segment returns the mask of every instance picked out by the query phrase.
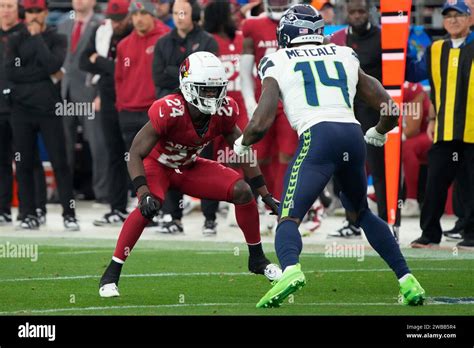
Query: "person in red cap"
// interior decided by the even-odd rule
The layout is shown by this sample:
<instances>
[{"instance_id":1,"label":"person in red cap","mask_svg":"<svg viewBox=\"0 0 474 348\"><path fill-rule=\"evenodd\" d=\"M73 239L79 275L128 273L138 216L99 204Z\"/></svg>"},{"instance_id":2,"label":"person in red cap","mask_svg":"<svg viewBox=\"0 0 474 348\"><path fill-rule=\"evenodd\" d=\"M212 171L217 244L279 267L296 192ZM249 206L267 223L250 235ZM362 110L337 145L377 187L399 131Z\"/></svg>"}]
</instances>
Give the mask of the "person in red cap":
<instances>
[{"instance_id":1,"label":"person in red cap","mask_svg":"<svg viewBox=\"0 0 474 348\"><path fill-rule=\"evenodd\" d=\"M14 86L12 98L11 123L13 134L15 152L21 154L21 161L16 162L16 173L19 189L21 220L20 227L24 229L39 229L39 220L36 212L35 197L35 183L33 171L36 151L36 144L37 134L41 133L55 174L60 200L63 210L64 226L66 230L73 231L79 230L79 226L75 217L75 209L71 202L73 198L73 187L72 176L67 163L64 145L65 141L62 119L58 117L58 104L61 104L60 92L58 83L62 75L60 70L65 58L67 46L67 41L65 36L58 33L54 27L47 26L46 21L48 13L46 0L24 0L25 16L24 25L15 36L10 38L7 44L5 62L5 74L7 78Z\"/></svg>"},{"instance_id":2,"label":"person in red cap","mask_svg":"<svg viewBox=\"0 0 474 348\"><path fill-rule=\"evenodd\" d=\"M105 15L109 18L96 28L80 58L79 66L82 70L100 76L98 83L101 108L100 126L108 152L108 162L109 174L108 179L110 183L109 188L108 202L112 210L93 222L94 226L112 226L123 222L128 214L126 210L128 195L128 176L126 163L123 159L123 155L126 151L119 122L119 116L115 106L116 100L114 74L117 45L132 32L133 28L129 11L129 0L109 0Z\"/></svg>"},{"instance_id":3,"label":"person in red cap","mask_svg":"<svg viewBox=\"0 0 474 348\"><path fill-rule=\"evenodd\" d=\"M132 141L136 134L148 120L148 110L155 100L155 88L152 76L152 68L154 47L159 38L166 34L170 29L160 21L154 17L154 6L151 2L143 1L132 1L129 8L134 30L118 44L115 67L115 79L116 105L119 115L119 120L125 144L125 151L129 151Z\"/></svg>"}]
</instances>

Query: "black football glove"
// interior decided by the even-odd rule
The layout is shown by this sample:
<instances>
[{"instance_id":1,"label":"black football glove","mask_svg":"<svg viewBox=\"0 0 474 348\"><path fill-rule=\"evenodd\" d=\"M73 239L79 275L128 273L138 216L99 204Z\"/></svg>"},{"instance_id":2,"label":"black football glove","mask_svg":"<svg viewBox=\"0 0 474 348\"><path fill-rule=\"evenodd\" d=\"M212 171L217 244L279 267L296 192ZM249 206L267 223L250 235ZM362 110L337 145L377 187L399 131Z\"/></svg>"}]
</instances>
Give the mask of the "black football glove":
<instances>
[{"instance_id":1,"label":"black football glove","mask_svg":"<svg viewBox=\"0 0 474 348\"><path fill-rule=\"evenodd\" d=\"M153 197L151 193L147 192L148 193L144 193L140 199L138 206L143 217L148 218L146 219L152 220L154 216L156 216L158 213L161 205L159 201Z\"/></svg>"},{"instance_id":2,"label":"black football glove","mask_svg":"<svg viewBox=\"0 0 474 348\"><path fill-rule=\"evenodd\" d=\"M279 201L272 196L271 194L267 194L266 196L262 197L262 201L272 210L272 213L269 215L278 215L279 208L280 204L280 201Z\"/></svg>"}]
</instances>

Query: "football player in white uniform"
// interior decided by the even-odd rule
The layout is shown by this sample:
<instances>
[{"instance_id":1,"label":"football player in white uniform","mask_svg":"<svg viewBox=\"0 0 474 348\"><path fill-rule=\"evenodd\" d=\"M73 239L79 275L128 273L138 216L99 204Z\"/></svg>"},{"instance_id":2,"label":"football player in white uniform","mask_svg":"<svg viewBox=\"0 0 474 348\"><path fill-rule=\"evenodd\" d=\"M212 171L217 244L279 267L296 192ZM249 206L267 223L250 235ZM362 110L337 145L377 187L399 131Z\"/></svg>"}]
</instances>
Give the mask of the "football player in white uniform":
<instances>
[{"instance_id":1,"label":"football player in white uniform","mask_svg":"<svg viewBox=\"0 0 474 348\"><path fill-rule=\"evenodd\" d=\"M238 138L234 145L234 151L239 154L245 154L253 144L260 140L273 123L279 100L281 97L288 120L299 136L299 146L286 174L275 242L277 256L284 271L281 278L258 303L256 307L275 307L280 305L287 296L305 285L306 280L299 263L302 241L298 228L304 216L333 175L341 187L340 198L351 220L362 227L370 244L393 270L399 280L401 302L410 305L422 305L426 293L411 273L395 239L386 223L371 212L367 203L367 180L365 170L366 147L362 130L353 113L353 103L356 93L372 107L378 111L384 103L392 102L391 98L377 80L365 74L360 68L357 56L351 48L327 44L323 37L324 22L320 14L311 5L293 5L280 20L277 33L280 50L263 58L259 65L259 72L262 83L262 93L256 110L242 137ZM383 146L387 138L386 133L398 125L398 115L380 116L380 122L365 133L365 141L372 146Z\"/></svg>"}]
</instances>

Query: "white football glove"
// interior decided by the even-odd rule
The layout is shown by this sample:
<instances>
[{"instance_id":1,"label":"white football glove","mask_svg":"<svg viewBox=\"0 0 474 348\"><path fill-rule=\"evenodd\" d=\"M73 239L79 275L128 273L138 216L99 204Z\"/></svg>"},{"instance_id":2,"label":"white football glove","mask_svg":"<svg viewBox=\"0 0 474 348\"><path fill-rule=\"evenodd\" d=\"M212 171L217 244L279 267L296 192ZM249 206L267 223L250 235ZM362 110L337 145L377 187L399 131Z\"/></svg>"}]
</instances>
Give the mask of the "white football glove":
<instances>
[{"instance_id":1,"label":"white football glove","mask_svg":"<svg viewBox=\"0 0 474 348\"><path fill-rule=\"evenodd\" d=\"M234 143L233 150L238 156L242 156L250 152L251 146L248 146L242 145L243 135L240 136L240 137L236 139Z\"/></svg>"},{"instance_id":2,"label":"white football glove","mask_svg":"<svg viewBox=\"0 0 474 348\"><path fill-rule=\"evenodd\" d=\"M381 134L377 131L375 127L371 127L373 128L368 129L364 137L365 141L369 144L378 147L383 147L387 140L387 135L385 134Z\"/></svg>"}]
</instances>

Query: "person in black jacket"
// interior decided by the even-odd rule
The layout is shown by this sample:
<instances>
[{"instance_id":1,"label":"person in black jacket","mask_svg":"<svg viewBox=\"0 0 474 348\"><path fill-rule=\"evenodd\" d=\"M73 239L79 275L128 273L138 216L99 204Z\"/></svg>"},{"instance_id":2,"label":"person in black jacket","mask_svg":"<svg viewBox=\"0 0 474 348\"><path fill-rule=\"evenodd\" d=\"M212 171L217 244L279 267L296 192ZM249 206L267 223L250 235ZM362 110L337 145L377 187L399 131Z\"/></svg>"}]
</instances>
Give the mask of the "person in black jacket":
<instances>
[{"instance_id":1,"label":"person in black jacket","mask_svg":"<svg viewBox=\"0 0 474 348\"><path fill-rule=\"evenodd\" d=\"M109 195L108 200L112 209L101 218L96 220L92 223L97 226L108 226L123 223L128 215L126 210L128 195L128 174L125 159L126 149L119 122L119 117L115 105L116 97L114 75L117 44L132 32L133 28L128 12L129 4L127 0L109 0L107 7L106 14L109 19L96 28L80 58L79 69L101 76L98 83L101 102L101 113L100 122L109 156Z\"/></svg>"},{"instance_id":2,"label":"person in black jacket","mask_svg":"<svg viewBox=\"0 0 474 348\"><path fill-rule=\"evenodd\" d=\"M198 24L202 10L196 0L176 0L172 5L172 14L175 27L171 32L161 38L155 45L153 67L153 78L156 90L157 100L171 93L179 87L179 67L188 55L200 51L205 51L217 54L218 45L213 36L202 29ZM169 233L184 232L181 222L182 214L182 193L171 188L166 195L163 207L163 213L171 215L172 221L167 222L158 230L163 233ZM219 205L212 201L202 200L201 203L203 212L206 217L203 229L203 233L211 235L216 233L216 222L209 217L214 215ZM205 158L210 158L212 154L212 148L208 146L200 155Z\"/></svg>"},{"instance_id":3,"label":"person in black jacket","mask_svg":"<svg viewBox=\"0 0 474 348\"><path fill-rule=\"evenodd\" d=\"M179 87L179 67L186 57L192 53L200 51L206 51L216 54L218 50L218 45L212 35L204 31L198 24L201 9L195 0L188 1L184 0L179 0L174 2L172 8L174 21L176 26L171 32L164 36L156 43L154 51L153 72L153 77L156 89L157 99L167 95Z\"/></svg>"},{"instance_id":4,"label":"person in black jacket","mask_svg":"<svg viewBox=\"0 0 474 348\"><path fill-rule=\"evenodd\" d=\"M12 133L10 124L11 98L12 87L10 83L6 78L4 66L4 59L6 52L6 44L9 36L23 27L19 20L20 9L17 0L0 0L0 19L2 20L0 24L0 226L12 223L11 213L12 189L13 184L12 165L13 158L12 140ZM45 176L42 164L40 161L38 151L35 152L34 167L35 193L36 199L36 212L41 223L45 223L46 205L47 200ZM22 212L17 216L21 221Z\"/></svg>"},{"instance_id":5,"label":"person in black jacket","mask_svg":"<svg viewBox=\"0 0 474 348\"><path fill-rule=\"evenodd\" d=\"M10 113L9 96L11 92L11 87L5 75L4 68L5 45L10 35L19 30L21 26L18 16L18 7L17 0L1 0L0 5L0 17L2 21L0 28L0 122L0 225L8 224L12 222L11 213L12 187L13 180L12 169L12 137L9 119Z\"/></svg>"},{"instance_id":6,"label":"person in black jacket","mask_svg":"<svg viewBox=\"0 0 474 348\"><path fill-rule=\"evenodd\" d=\"M63 208L64 225L66 230L75 231L80 229L75 216L75 206L72 187L72 177L66 160L64 132L60 116L67 116L66 109L62 105L60 97L59 82L62 77L61 67L65 58L67 45L66 37L57 33L56 29L46 25L46 18L48 13L45 0L24 0L25 22L8 40L5 61L5 75L12 85L12 100L11 123L13 134L15 151L22 157L17 162L17 176L19 188L20 210L24 215L21 227L27 229L36 229L40 226L35 210L35 189L33 173L33 167L37 134L41 132L51 160L57 183L60 201Z\"/></svg>"}]
</instances>

